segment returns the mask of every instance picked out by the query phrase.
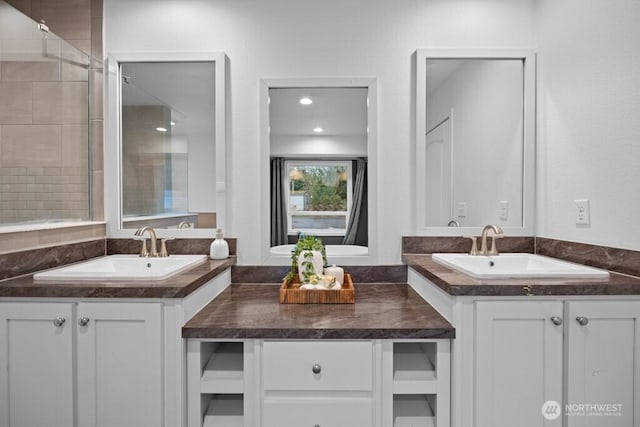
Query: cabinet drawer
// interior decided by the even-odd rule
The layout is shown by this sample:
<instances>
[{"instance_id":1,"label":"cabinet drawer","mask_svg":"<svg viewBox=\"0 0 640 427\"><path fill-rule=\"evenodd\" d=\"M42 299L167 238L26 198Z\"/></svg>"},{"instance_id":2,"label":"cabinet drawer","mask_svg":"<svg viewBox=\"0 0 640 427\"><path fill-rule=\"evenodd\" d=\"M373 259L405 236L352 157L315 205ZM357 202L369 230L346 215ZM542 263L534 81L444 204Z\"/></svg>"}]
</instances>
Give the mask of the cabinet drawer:
<instances>
[{"instance_id":1,"label":"cabinet drawer","mask_svg":"<svg viewBox=\"0 0 640 427\"><path fill-rule=\"evenodd\" d=\"M278 342L266 341L263 348L263 385L265 390L325 390L348 391L368 391L372 389L372 367L373 351L371 342Z\"/></svg>"},{"instance_id":2,"label":"cabinet drawer","mask_svg":"<svg viewBox=\"0 0 640 427\"><path fill-rule=\"evenodd\" d=\"M326 398L312 398L304 399L271 399L265 400L263 408L263 427L298 427L302 426L341 427L367 427L373 425L372 406L371 398L342 398L338 399Z\"/></svg>"}]
</instances>

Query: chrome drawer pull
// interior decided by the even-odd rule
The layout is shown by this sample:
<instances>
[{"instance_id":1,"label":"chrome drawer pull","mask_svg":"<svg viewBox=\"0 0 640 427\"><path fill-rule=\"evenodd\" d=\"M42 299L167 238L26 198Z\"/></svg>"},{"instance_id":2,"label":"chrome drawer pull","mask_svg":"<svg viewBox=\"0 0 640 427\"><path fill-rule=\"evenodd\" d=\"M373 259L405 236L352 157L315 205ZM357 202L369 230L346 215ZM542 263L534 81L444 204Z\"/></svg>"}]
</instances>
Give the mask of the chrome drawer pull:
<instances>
[{"instance_id":1,"label":"chrome drawer pull","mask_svg":"<svg viewBox=\"0 0 640 427\"><path fill-rule=\"evenodd\" d=\"M66 320L66 318L62 317L58 317L52 321L55 327L61 327L65 324Z\"/></svg>"},{"instance_id":2,"label":"chrome drawer pull","mask_svg":"<svg viewBox=\"0 0 640 427\"><path fill-rule=\"evenodd\" d=\"M552 316L550 319L553 324L557 326L558 326L562 325L563 321L562 318L561 318L557 316Z\"/></svg>"},{"instance_id":3,"label":"chrome drawer pull","mask_svg":"<svg viewBox=\"0 0 640 427\"><path fill-rule=\"evenodd\" d=\"M315 374L319 374L321 371L321 366L318 364L314 364L312 368L312 372Z\"/></svg>"},{"instance_id":4,"label":"chrome drawer pull","mask_svg":"<svg viewBox=\"0 0 640 427\"><path fill-rule=\"evenodd\" d=\"M80 317L78 321L79 326L84 327L85 327L89 324L90 320L88 317Z\"/></svg>"},{"instance_id":5,"label":"chrome drawer pull","mask_svg":"<svg viewBox=\"0 0 640 427\"><path fill-rule=\"evenodd\" d=\"M579 316L580 317L576 317L576 321L582 326L586 326L589 322L589 320L587 317Z\"/></svg>"}]
</instances>

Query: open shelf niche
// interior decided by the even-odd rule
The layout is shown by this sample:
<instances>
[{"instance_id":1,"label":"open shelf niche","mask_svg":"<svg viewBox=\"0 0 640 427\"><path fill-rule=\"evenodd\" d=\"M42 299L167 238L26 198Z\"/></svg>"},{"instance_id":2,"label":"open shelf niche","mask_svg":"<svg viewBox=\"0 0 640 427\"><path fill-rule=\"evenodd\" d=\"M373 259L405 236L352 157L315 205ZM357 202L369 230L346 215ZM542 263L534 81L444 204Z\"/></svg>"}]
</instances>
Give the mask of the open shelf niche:
<instances>
[{"instance_id":1,"label":"open shelf niche","mask_svg":"<svg viewBox=\"0 0 640 427\"><path fill-rule=\"evenodd\" d=\"M215 395L204 395L206 400L210 400L206 406L206 411L204 414L203 427L244 427L243 404L243 394L217 394Z\"/></svg>"},{"instance_id":2,"label":"open shelf niche","mask_svg":"<svg viewBox=\"0 0 640 427\"><path fill-rule=\"evenodd\" d=\"M190 395L199 395L200 399L190 397L189 405L197 405L189 409L189 414L200 414L199 418L190 416L188 423L189 427L243 427L245 423L244 409L245 397L244 342L229 342L215 341L199 342L188 342L188 385Z\"/></svg>"},{"instance_id":3,"label":"open shelf niche","mask_svg":"<svg viewBox=\"0 0 640 427\"><path fill-rule=\"evenodd\" d=\"M415 426L426 427L447 426L450 420L450 345L448 341L425 341L393 342L393 370L392 374L393 414L393 427L411 427Z\"/></svg>"}]
</instances>

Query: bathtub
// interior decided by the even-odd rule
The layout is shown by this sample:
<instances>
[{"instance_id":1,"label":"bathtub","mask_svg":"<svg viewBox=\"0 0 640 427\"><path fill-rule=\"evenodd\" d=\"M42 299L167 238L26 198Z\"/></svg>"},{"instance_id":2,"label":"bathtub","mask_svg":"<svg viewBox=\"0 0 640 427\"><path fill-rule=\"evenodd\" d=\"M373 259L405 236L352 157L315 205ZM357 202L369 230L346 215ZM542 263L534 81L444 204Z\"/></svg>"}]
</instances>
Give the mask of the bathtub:
<instances>
[{"instance_id":1,"label":"bathtub","mask_svg":"<svg viewBox=\"0 0 640 427\"><path fill-rule=\"evenodd\" d=\"M327 258L341 257L366 256L368 255L368 249L367 247L351 245L326 245L325 247ZM289 244L272 247L269 252L273 256L285 256L290 257L295 245L293 244Z\"/></svg>"}]
</instances>

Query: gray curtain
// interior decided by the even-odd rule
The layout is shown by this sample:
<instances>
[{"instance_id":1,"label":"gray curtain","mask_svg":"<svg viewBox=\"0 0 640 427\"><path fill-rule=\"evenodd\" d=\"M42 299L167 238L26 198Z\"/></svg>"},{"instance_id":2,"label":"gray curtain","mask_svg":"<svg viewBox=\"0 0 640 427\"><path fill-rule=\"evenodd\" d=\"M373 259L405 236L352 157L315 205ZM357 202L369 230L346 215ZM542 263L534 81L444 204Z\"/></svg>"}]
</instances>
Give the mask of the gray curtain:
<instances>
[{"instance_id":1,"label":"gray curtain","mask_svg":"<svg viewBox=\"0 0 640 427\"><path fill-rule=\"evenodd\" d=\"M346 233L342 244L368 246L368 206L367 183L367 160L363 158L355 160L355 177L353 187L353 198L352 209L348 221Z\"/></svg>"},{"instance_id":2,"label":"gray curtain","mask_svg":"<svg viewBox=\"0 0 640 427\"><path fill-rule=\"evenodd\" d=\"M271 200L271 246L283 245L288 243L287 238L288 231L285 194L284 188L286 171L284 158L277 157L271 159L271 172L270 176Z\"/></svg>"}]
</instances>

